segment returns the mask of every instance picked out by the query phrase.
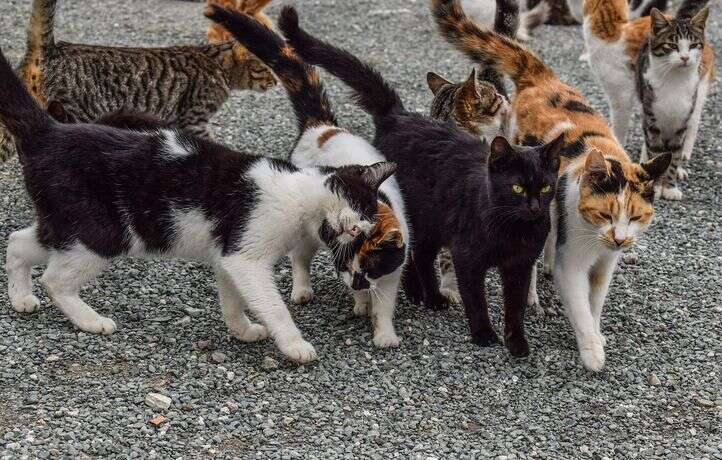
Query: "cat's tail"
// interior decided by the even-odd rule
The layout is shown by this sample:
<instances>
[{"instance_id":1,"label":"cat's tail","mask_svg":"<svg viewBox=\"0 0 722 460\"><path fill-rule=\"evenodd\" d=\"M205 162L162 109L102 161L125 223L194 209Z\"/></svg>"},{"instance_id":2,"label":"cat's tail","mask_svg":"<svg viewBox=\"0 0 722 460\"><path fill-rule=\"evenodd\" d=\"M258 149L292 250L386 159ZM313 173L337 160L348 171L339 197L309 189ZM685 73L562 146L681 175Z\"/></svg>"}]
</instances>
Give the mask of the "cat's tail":
<instances>
[{"instance_id":1,"label":"cat's tail","mask_svg":"<svg viewBox=\"0 0 722 460\"><path fill-rule=\"evenodd\" d=\"M517 32L517 38L525 41L530 39L531 31L543 24L548 20L551 13L551 7L547 1L542 0L533 8L521 14L520 19L520 23Z\"/></svg>"},{"instance_id":2,"label":"cat's tail","mask_svg":"<svg viewBox=\"0 0 722 460\"><path fill-rule=\"evenodd\" d=\"M26 54L31 54L35 51L40 51L47 52L55 48L54 27L54 21L56 6L56 0L32 0L31 14L27 30L27 47Z\"/></svg>"},{"instance_id":3,"label":"cat's tail","mask_svg":"<svg viewBox=\"0 0 722 460\"><path fill-rule=\"evenodd\" d=\"M281 37L263 24L250 16L213 5L209 5L204 12L205 16L221 25L233 35L236 40L273 70L281 81L288 94L295 112L301 132L311 127L323 124L338 125L325 92L324 87L316 69L305 63L284 41Z\"/></svg>"},{"instance_id":4,"label":"cat's tail","mask_svg":"<svg viewBox=\"0 0 722 460\"><path fill-rule=\"evenodd\" d=\"M704 8L709 2L709 0L684 0L680 6L677 10L676 15L677 18L692 18ZM659 8L658 9L663 11L663 9Z\"/></svg>"},{"instance_id":5,"label":"cat's tail","mask_svg":"<svg viewBox=\"0 0 722 460\"><path fill-rule=\"evenodd\" d=\"M15 137L18 150L22 157L24 147L32 138L51 126L53 122L45 110L41 108L29 93L0 49L0 101L0 123Z\"/></svg>"},{"instance_id":6,"label":"cat's tail","mask_svg":"<svg viewBox=\"0 0 722 460\"><path fill-rule=\"evenodd\" d=\"M537 56L515 41L482 27L467 17L460 5L458 0L431 0L431 9L442 35L459 50L476 62L483 66L494 68L496 71L510 76L519 90L537 85L550 78L555 78L554 74Z\"/></svg>"},{"instance_id":7,"label":"cat's tail","mask_svg":"<svg viewBox=\"0 0 722 460\"><path fill-rule=\"evenodd\" d=\"M403 104L398 94L384 79L376 70L346 51L313 37L300 27L298 15L293 7L286 6L282 9L279 19L279 26L289 42L300 56L310 64L319 65L351 87L355 94L357 102L362 108L373 116L375 121L392 114L404 112Z\"/></svg>"}]
</instances>

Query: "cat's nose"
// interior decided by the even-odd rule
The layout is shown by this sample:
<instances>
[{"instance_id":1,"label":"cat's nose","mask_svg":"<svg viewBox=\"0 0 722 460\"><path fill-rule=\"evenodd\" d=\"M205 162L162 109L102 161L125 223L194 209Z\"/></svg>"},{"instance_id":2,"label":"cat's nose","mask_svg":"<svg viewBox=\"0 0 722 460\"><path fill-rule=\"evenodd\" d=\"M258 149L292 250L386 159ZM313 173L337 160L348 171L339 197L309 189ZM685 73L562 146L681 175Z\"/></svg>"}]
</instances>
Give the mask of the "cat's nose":
<instances>
[{"instance_id":1,"label":"cat's nose","mask_svg":"<svg viewBox=\"0 0 722 460\"><path fill-rule=\"evenodd\" d=\"M537 199L531 199L529 203L529 207L530 211L535 213L539 211L540 207L539 208L539 203Z\"/></svg>"},{"instance_id":2,"label":"cat's nose","mask_svg":"<svg viewBox=\"0 0 722 460\"><path fill-rule=\"evenodd\" d=\"M358 226L354 225L353 227L345 231L347 232L347 233L353 237L354 237L358 236L361 232L361 230Z\"/></svg>"},{"instance_id":3,"label":"cat's nose","mask_svg":"<svg viewBox=\"0 0 722 460\"><path fill-rule=\"evenodd\" d=\"M682 62L686 64L689 61L690 57L689 55L680 55L680 60L681 58Z\"/></svg>"},{"instance_id":4,"label":"cat's nose","mask_svg":"<svg viewBox=\"0 0 722 460\"><path fill-rule=\"evenodd\" d=\"M614 240L615 244L619 247L622 247L626 240L626 238L620 239L619 239L615 237Z\"/></svg>"}]
</instances>

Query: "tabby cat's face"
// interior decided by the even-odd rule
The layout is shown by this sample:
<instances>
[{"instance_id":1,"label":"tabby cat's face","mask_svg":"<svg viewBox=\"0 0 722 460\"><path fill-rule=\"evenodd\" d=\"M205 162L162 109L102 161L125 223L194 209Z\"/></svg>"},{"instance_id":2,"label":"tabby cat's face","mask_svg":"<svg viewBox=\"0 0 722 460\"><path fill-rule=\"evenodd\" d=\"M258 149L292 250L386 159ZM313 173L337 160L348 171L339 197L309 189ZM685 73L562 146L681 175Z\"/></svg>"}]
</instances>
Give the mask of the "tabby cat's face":
<instances>
[{"instance_id":1,"label":"tabby cat's face","mask_svg":"<svg viewBox=\"0 0 722 460\"><path fill-rule=\"evenodd\" d=\"M690 19L679 19L666 16L654 8L651 14L652 25L651 48L652 58L662 63L676 67L688 67L697 68L701 60L705 37L705 27L709 9L705 8Z\"/></svg>"},{"instance_id":2,"label":"tabby cat's face","mask_svg":"<svg viewBox=\"0 0 722 460\"><path fill-rule=\"evenodd\" d=\"M477 80L475 69L468 78L465 82L453 83L432 72L427 73L427 82L434 96L432 103L431 116L438 119L452 121L463 129L475 135L482 136L489 140L499 135L505 135L504 130L505 120L509 110L509 102L497 92L493 85L486 82Z\"/></svg>"},{"instance_id":3,"label":"tabby cat's face","mask_svg":"<svg viewBox=\"0 0 722 460\"><path fill-rule=\"evenodd\" d=\"M588 155L580 183L580 196L578 209L581 216L592 228L598 241L614 251L631 246L639 235L647 229L653 217L654 181L664 173L669 165L671 158L669 154L660 155L646 163L640 164L627 163L623 164L612 158L605 158L600 151L594 150Z\"/></svg>"}]
</instances>

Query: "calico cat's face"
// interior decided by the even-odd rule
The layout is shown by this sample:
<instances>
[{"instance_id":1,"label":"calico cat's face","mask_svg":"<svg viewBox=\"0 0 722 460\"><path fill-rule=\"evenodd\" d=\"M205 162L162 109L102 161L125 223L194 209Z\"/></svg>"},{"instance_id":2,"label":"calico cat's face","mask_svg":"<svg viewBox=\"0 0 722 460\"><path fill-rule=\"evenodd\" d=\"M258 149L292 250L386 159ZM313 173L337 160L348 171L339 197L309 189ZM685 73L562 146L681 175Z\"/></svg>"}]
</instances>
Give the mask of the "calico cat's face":
<instances>
[{"instance_id":1,"label":"calico cat's face","mask_svg":"<svg viewBox=\"0 0 722 460\"><path fill-rule=\"evenodd\" d=\"M557 175L560 163L559 153L563 145L563 138L561 136L548 144L535 147L512 146L502 137L496 137L492 142L490 147L489 166L490 192L496 215L502 216L497 224L514 220L521 220L530 222L549 217L549 205L554 196Z\"/></svg>"},{"instance_id":2,"label":"calico cat's face","mask_svg":"<svg viewBox=\"0 0 722 460\"><path fill-rule=\"evenodd\" d=\"M597 239L610 249L617 250L631 246L639 235L648 228L654 213L653 205L654 193L654 180L658 178L666 171L671 159L670 154L660 155L643 164L623 164L612 158L605 158L600 151L595 150L588 154L580 183L580 196L578 208L581 217L595 229Z\"/></svg>"},{"instance_id":3,"label":"calico cat's face","mask_svg":"<svg viewBox=\"0 0 722 460\"><path fill-rule=\"evenodd\" d=\"M652 31L650 47L652 59L676 67L690 67L695 68L700 64L705 38L705 28L708 15L708 8L706 7L690 19L678 19L664 15L658 9L653 9L651 13Z\"/></svg>"},{"instance_id":4,"label":"calico cat's face","mask_svg":"<svg viewBox=\"0 0 722 460\"><path fill-rule=\"evenodd\" d=\"M509 102L497 92L493 85L487 82L477 80L474 69L466 81L458 83L453 83L432 72L427 73L427 83L434 96L432 103L431 116L438 119L452 121L463 129L475 135L482 136L490 140L499 135L503 135L503 129L506 116L509 111Z\"/></svg>"},{"instance_id":5,"label":"calico cat's face","mask_svg":"<svg viewBox=\"0 0 722 460\"><path fill-rule=\"evenodd\" d=\"M360 236L369 237L376 223L378 188L383 182L395 172L396 167L395 163L387 162L380 162L369 166L350 165L334 169L325 181L326 186L336 198L325 211L325 217L323 225L319 232L322 239L326 244L337 242L341 244L347 244L352 242Z\"/></svg>"},{"instance_id":6,"label":"calico cat's face","mask_svg":"<svg viewBox=\"0 0 722 460\"><path fill-rule=\"evenodd\" d=\"M368 237L360 238L354 245L351 257L339 263L339 272L346 285L355 290L374 289L380 278L395 272L402 266L405 260L406 247L399 222L391 208L382 202L378 202L378 209L374 228Z\"/></svg>"}]
</instances>

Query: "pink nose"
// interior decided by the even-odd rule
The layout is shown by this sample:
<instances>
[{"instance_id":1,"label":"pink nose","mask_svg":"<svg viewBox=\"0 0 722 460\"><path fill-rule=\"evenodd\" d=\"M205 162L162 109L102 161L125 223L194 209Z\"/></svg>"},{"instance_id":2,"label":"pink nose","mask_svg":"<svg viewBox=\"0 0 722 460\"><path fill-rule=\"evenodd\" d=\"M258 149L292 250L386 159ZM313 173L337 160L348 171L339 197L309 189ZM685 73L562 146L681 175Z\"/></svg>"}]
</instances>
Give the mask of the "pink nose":
<instances>
[{"instance_id":1,"label":"pink nose","mask_svg":"<svg viewBox=\"0 0 722 460\"><path fill-rule=\"evenodd\" d=\"M347 230L347 233L352 236L354 237L358 236L361 232L360 228L357 226L353 226L352 228Z\"/></svg>"},{"instance_id":2,"label":"pink nose","mask_svg":"<svg viewBox=\"0 0 722 460\"><path fill-rule=\"evenodd\" d=\"M681 55L680 58L684 63L687 63L689 61L690 57L687 55Z\"/></svg>"},{"instance_id":3,"label":"pink nose","mask_svg":"<svg viewBox=\"0 0 722 460\"><path fill-rule=\"evenodd\" d=\"M620 239L614 238L614 242L620 247L623 245L626 240L627 239Z\"/></svg>"}]
</instances>

